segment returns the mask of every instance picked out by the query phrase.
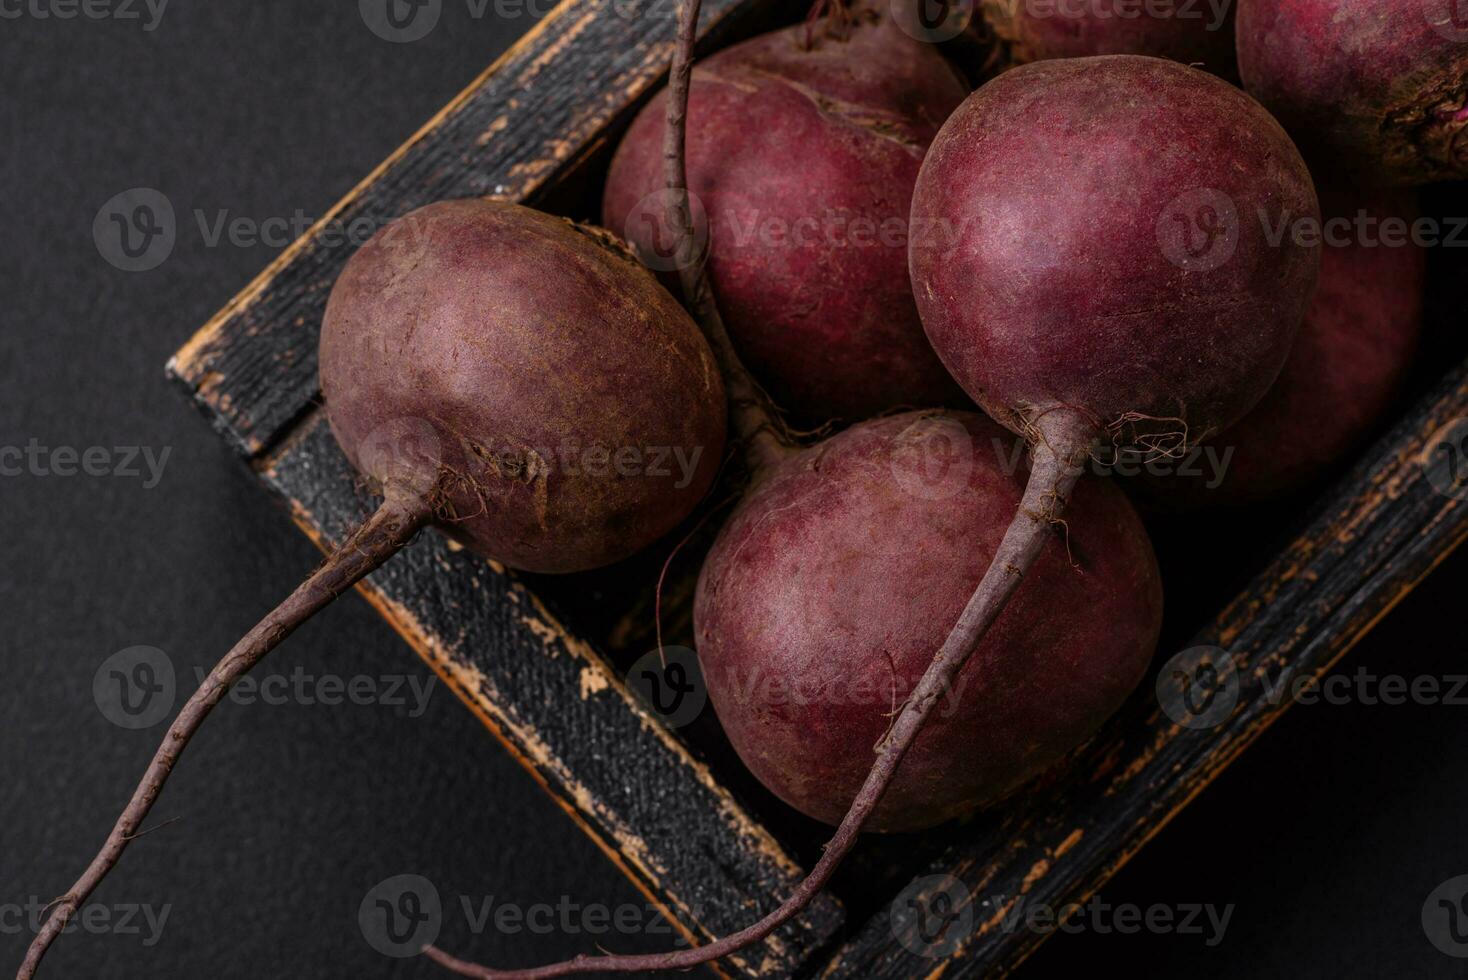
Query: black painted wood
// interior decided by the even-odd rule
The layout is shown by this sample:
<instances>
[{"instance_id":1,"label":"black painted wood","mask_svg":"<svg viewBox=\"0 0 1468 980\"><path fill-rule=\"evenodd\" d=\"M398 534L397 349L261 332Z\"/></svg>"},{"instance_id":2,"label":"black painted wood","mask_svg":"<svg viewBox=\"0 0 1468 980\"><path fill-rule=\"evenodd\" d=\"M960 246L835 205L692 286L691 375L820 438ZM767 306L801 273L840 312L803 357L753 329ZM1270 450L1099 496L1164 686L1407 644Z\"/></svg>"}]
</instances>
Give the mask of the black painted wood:
<instances>
[{"instance_id":1,"label":"black painted wood","mask_svg":"<svg viewBox=\"0 0 1468 980\"><path fill-rule=\"evenodd\" d=\"M1468 365L1462 365L1414 409L1330 495L1307 530L1218 619L1172 660L1162 656L1157 684L1144 688L1045 790L1025 796L974 826L966 838L918 876L922 884L874 917L826 969L829 978L908 978L927 975L946 959L945 978L1004 976L1051 933L1025 927L1024 911L1042 905L1056 910L1093 894L1101 884L1291 705L1290 681L1321 676L1468 535ZM1195 686L1193 708L1203 708L1209 686L1197 668L1206 648L1222 651L1235 665L1235 688L1222 676L1213 704L1200 713L1189 710L1176 669ZM927 911L927 927L952 924L936 945L923 940L914 910ZM956 897L952 919L939 914ZM1208 657L1214 664L1227 662L1215 652Z\"/></svg>"},{"instance_id":2,"label":"black painted wood","mask_svg":"<svg viewBox=\"0 0 1468 980\"><path fill-rule=\"evenodd\" d=\"M744 926L775 907L803 872L686 748L634 699L596 651L569 634L516 577L429 531L372 577L362 590L427 661L644 891L700 942ZM324 547L340 541L373 507L320 415L316 415L260 470L267 484L289 501L297 522ZM837 902L826 897L801 918L736 964L750 975L788 975L831 939L844 920ZM500 834L491 814L486 832Z\"/></svg>"}]
</instances>

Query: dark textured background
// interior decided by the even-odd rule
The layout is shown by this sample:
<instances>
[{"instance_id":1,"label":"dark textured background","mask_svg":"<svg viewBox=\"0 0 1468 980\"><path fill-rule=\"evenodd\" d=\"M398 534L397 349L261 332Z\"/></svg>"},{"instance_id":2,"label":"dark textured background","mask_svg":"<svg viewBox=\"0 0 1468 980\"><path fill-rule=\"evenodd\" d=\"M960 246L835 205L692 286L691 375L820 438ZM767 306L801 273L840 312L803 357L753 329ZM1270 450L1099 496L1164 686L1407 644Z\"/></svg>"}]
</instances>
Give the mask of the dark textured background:
<instances>
[{"instance_id":1,"label":"dark textured background","mask_svg":"<svg viewBox=\"0 0 1468 980\"><path fill-rule=\"evenodd\" d=\"M206 244L192 212L259 219L321 214L533 22L526 14L472 18L464 0L448 0L438 30L418 44L389 45L366 29L354 3L174 0L151 34L138 21L0 19L0 201L0 446L146 446L172 450L162 483L91 476L0 478L0 718L0 968L12 969L28 939L15 919L18 907L62 891L89 858L154 748L160 729L129 733L106 722L91 698L92 675L112 652L143 643L168 651L191 687L194 665L209 665L319 557L161 375L164 360L279 250ZM521 904L558 901L641 905L641 898L454 700L438 689L421 718L387 706L224 706L172 779L151 823L179 819L134 846L97 901L172 906L160 943L149 949L134 935L67 935L48 960L51 977L257 978L437 975L423 963L385 959L364 943L356 911L367 889L392 874L421 873L452 903L459 894ZM1105 963L1127 975L1211 977L1468 976L1426 942L1418 921L1423 898L1443 879L1468 871L1462 818L1468 798L1467 706L1297 708L1104 891L1108 902L1237 904L1225 942L1210 950L1199 937L1078 935L1049 942L1023 976L1071 976ZM1468 557L1447 564L1342 669L1441 675L1465 670L1462 605ZM295 636L264 671L429 676L385 626L355 597L341 602ZM92 242L92 219L105 200L137 185L161 189L179 212L179 245L161 269L130 276L105 263ZM444 943L512 966L594 948L589 936L471 934L461 916L450 916ZM668 937L638 934L605 940L622 950L662 948Z\"/></svg>"}]
</instances>

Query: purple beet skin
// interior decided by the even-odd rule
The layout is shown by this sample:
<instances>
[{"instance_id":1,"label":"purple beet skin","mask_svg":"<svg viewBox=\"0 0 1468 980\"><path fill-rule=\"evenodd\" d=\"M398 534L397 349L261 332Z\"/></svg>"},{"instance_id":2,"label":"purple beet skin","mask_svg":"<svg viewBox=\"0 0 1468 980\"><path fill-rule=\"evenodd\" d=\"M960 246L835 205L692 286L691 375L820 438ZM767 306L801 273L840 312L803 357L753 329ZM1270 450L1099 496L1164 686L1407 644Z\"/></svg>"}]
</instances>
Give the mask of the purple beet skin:
<instances>
[{"instance_id":1,"label":"purple beet skin","mask_svg":"<svg viewBox=\"0 0 1468 980\"><path fill-rule=\"evenodd\" d=\"M803 420L858 419L897 406L963 404L965 400L923 337L906 268L908 204L924 152L941 123L966 95L966 85L935 48L903 33L880 5L860 4L846 35L822 25L778 30L725 50L696 65L691 88L688 142L689 186L711 220L711 281L732 338L750 369L781 405ZM612 162L604 200L604 223L650 253L661 208L662 171L665 93L640 113Z\"/></svg>"},{"instance_id":2,"label":"purple beet skin","mask_svg":"<svg viewBox=\"0 0 1468 980\"><path fill-rule=\"evenodd\" d=\"M17 977L32 980L47 951L136 837L191 740L228 690L300 626L407 546L427 524L435 524L487 557L526 569L571 572L629 556L687 515L708 487L719 465L725 425L725 393L711 352L688 315L611 236L513 205L467 200L432 205L391 222L348 260L328 300L319 342L320 378L329 420L341 447L381 503L292 593L235 644L186 701L96 857L40 923ZM679 477L659 475L667 457L649 465L645 454L660 449L692 461Z\"/></svg>"},{"instance_id":3,"label":"purple beet skin","mask_svg":"<svg viewBox=\"0 0 1468 980\"><path fill-rule=\"evenodd\" d=\"M982 575L1021 499L1026 475L1021 441L980 415L965 413L910 413L860 424L781 465L749 494L723 530L702 571L695 610L699 655L720 721L744 761L763 784L800 811L830 824L839 822L872 764L874 748L941 644ZM1160 579L1148 538L1126 497L1108 480L1088 480L1077 488L1068 513L1069 541L1058 531L917 741L875 814L872 829L903 831L933 826L1002 796L1083 742L1119 706L1143 676L1157 639L1162 605Z\"/></svg>"},{"instance_id":4,"label":"purple beet skin","mask_svg":"<svg viewBox=\"0 0 1468 980\"><path fill-rule=\"evenodd\" d=\"M1285 362L1317 278L1320 250L1295 233L1301 219L1320 219L1311 174L1287 135L1254 100L1212 75L1170 61L1129 55L1040 62L1006 72L970 97L937 136L920 175L913 205L913 224L948 222L946 234L911 247L912 279L928 336L955 377L993 418L1033 438L1039 419L1072 418L1122 444L1156 448L1200 440L1241 419L1267 391Z\"/></svg>"},{"instance_id":5,"label":"purple beet skin","mask_svg":"<svg viewBox=\"0 0 1468 980\"><path fill-rule=\"evenodd\" d=\"M637 552L680 522L706 493L721 462L725 433L724 388L711 352L692 319L632 256L566 221L513 205L467 200L432 204L388 226L351 258L331 294L321 334L320 378L333 431L353 465L378 487L398 481L436 497L440 526L484 554L519 569L565 573L607 564Z\"/></svg>"},{"instance_id":6,"label":"purple beet skin","mask_svg":"<svg viewBox=\"0 0 1468 980\"><path fill-rule=\"evenodd\" d=\"M1249 0L1241 5L1237 26L1238 64L1246 88L1278 117L1318 168L1340 171L1353 179L1389 185L1413 185L1468 176L1468 18L1468 8L1459 0Z\"/></svg>"},{"instance_id":7,"label":"purple beet skin","mask_svg":"<svg viewBox=\"0 0 1468 980\"><path fill-rule=\"evenodd\" d=\"M1231 1L1167 0L1142 4L1127 0L1061 0L1051 3L1028 0L982 0L982 14L1000 41L1008 61L1019 64L1042 60L1116 54L1151 55L1197 65L1226 78L1234 73L1234 5Z\"/></svg>"},{"instance_id":8,"label":"purple beet skin","mask_svg":"<svg viewBox=\"0 0 1468 980\"><path fill-rule=\"evenodd\" d=\"M1318 287L1290 357L1276 384L1250 415L1187 460L1156 462L1143 481L1147 494L1172 509L1248 504L1270 500L1303 488L1357 449L1390 409L1411 366L1421 333L1426 254L1408 231L1417 216L1415 193L1400 190L1367 192L1322 192L1322 204L1330 220Z\"/></svg>"}]
</instances>

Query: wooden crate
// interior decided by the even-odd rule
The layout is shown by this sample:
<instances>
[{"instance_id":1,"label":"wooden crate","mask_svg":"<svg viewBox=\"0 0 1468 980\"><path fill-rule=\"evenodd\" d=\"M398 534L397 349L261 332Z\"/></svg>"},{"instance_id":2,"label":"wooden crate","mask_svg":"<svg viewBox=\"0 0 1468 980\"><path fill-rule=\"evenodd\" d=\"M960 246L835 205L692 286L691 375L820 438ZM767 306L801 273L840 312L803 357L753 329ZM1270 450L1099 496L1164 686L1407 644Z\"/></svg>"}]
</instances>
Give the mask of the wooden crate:
<instances>
[{"instance_id":1,"label":"wooden crate","mask_svg":"<svg viewBox=\"0 0 1468 980\"><path fill-rule=\"evenodd\" d=\"M1324 673L1468 534L1468 363L1443 374L1439 359L1418 384L1425 394L1328 494L1312 505L1212 523L1212 534L1164 533L1164 565L1182 566L1179 550L1216 549L1179 600L1174 588L1163 653L1208 646L1228 650L1238 665L1235 707L1215 727L1180 727L1147 683L1097 737L1027 792L960 825L913 837L868 839L828 895L792 925L723 969L761 976L895 977L1003 975L1046 936L1006 924L1018 903L1062 906L1092 893L1262 732L1290 703L1269 697L1267 680ZM633 883L669 910L679 931L695 943L734 930L770 910L815 859L826 831L780 805L742 770L708 712L691 726L671 731L627 689L627 664L651 648L651 586L671 543L612 571L557 579L514 575L429 533L360 590ZM438 199L489 195L579 216L594 215L600 175L617 134L664 76L674 29L668 0L567 0L324 217L321 224L374 226ZM220 433L288 505L298 526L325 548L371 509L323 422L316 375L316 336L327 295L351 249L312 231L292 246L178 352L168 369ZM705 50L726 44L792 16L767 0L707 0L701 31ZM958 896L961 929L930 945L912 914L940 888ZM672 638L688 638L689 574L700 558L697 542L677 562L663 617ZM1438 315L1460 316L1446 288ZM1247 528L1247 549L1221 544ZM1436 258L1438 278L1464 268ZM1267 564L1259 558L1270 540L1283 545ZM1453 344L1429 346L1438 358Z\"/></svg>"}]
</instances>

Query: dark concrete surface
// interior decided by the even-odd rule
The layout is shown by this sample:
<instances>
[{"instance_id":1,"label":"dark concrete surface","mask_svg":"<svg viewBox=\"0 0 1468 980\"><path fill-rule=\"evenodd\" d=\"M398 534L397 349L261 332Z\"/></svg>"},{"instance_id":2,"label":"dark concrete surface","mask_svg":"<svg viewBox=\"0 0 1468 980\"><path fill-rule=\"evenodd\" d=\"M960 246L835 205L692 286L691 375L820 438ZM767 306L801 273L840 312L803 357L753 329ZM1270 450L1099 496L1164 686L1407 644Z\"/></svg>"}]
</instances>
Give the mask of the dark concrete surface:
<instances>
[{"instance_id":1,"label":"dark concrete surface","mask_svg":"<svg viewBox=\"0 0 1468 980\"><path fill-rule=\"evenodd\" d=\"M534 22L523 4L491 3L483 19L451 0L435 30L417 43L391 44L371 32L353 1L173 0L156 22L143 0L125 5L140 19L37 16L66 10L66 0L2 0L0 27L0 447L30 448L26 473L0 481L0 973L14 968L29 938L31 908L65 889L92 854L152 752L161 729L129 730L112 723L94 698L93 679L113 653L142 645L163 650L177 669L182 691L317 561L318 555L161 375L165 359L284 244L209 239L220 217L289 223L325 210ZM425 962L387 958L367 943L357 913L369 890L392 875L417 874L433 882L446 906L444 944L512 966L595 948L587 932L476 928L460 904L638 906L643 900L451 696L435 687L421 704L405 681L428 685L429 674L360 599L347 598L302 630L263 670L290 690L323 693L322 680L367 675L374 703L329 705L293 694L222 707L187 755L149 823L177 820L136 843L94 900L110 919L62 938L47 964L52 978L309 978L438 976ZM1468 969L1430 946L1419 921L1424 900L1438 883L1467 871L1468 706L1348 706L1297 709L1104 891L1111 904L1235 904L1222 943L1195 936L1087 932L1055 938L1020 974L1026 978L1084 975L1099 966L1135 977L1454 977ZM1346 664L1385 673L1448 675L1466 670L1463 607L1468 559L1452 562ZM137 186L160 190L178 212L178 240L168 260L150 272L124 273L106 261L93 240L93 218L112 196ZM154 481L140 453L141 476L66 474L91 448L94 473L127 470L129 447L147 448L162 474ZM599 940L622 951L662 949L669 937L640 930Z\"/></svg>"}]
</instances>

